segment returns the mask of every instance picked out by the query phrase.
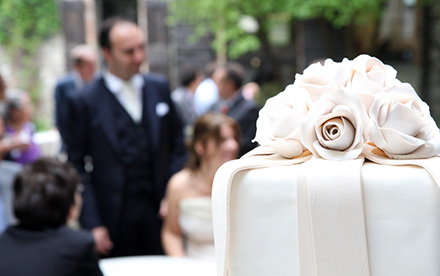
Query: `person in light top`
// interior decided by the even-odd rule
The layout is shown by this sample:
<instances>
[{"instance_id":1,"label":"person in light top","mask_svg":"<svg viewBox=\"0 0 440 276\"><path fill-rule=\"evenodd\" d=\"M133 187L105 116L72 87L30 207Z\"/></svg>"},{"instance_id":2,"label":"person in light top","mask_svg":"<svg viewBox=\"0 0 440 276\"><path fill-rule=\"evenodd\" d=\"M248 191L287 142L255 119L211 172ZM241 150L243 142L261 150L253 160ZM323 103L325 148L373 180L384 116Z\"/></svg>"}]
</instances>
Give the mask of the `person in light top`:
<instances>
[{"instance_id":1,"label":"person in light top","mask_svg":"<svg viewBox=\"0 0 440 276\"><path fill-rule=\"evenodd\" d=\"M28 92L21 90L15 89L8 92L5 119L5 131L3 139L3 145L10 148L4 157L6 161L8 160L23 164L31 163L40 157L41 151L38 145L33 140L33 136L35 131L35 127L31 120L32 118L32 109L30 96Z\"/></svg>"}]
</instances>

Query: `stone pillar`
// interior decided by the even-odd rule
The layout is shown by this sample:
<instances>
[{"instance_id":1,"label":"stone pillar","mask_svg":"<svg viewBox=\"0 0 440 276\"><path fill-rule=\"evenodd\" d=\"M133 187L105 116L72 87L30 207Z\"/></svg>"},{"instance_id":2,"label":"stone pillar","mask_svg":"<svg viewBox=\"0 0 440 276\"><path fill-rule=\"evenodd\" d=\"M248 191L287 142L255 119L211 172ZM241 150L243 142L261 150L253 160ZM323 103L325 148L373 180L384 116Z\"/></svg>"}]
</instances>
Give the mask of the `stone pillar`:
<instances>
[{"instance_id":1,"label":"stone pillar","mask_svg":"<svg viewBox=\"0 0 440 276\"><path fill-rule=\"evenodd\" d=\"M146 23L146 32L148 35L148 62L150 71L156 73L168 76L168 42L169 36L168 27L165 21L167 16L167 2L162 0L145 0L147 12L146 13L146 20L144 24Z\"/></svg>"},{"instance_id":2,"label":"stone pillar","mask_svg":"<svg viewBox=\"0 0 440 276\"><path fill-rule=\"evenodd\" d=\"M148 7L147 0L137 0L137 19L139 27L142 29L145 35L146 39L146 41L149 41L149 37L148 26L149 28L148 21ZM149 62L148 57L146 61L143 65L143 66L142 70L145 72L149 72ZM147 53L148 53L148 42L147 45L145 45Z\"/></svg>"},{"instance_id":3,"label":"stone pillar","mask_svg":"<svg viewBox=\"0 0 440 276\"><path fill-rule=\"evenodd\" d=\"M97 35L97 23L96 8L95 1L93 0L82 0L85 8L84 13L85 36L85 43L96 49L98 49Z\"/></svg>"},{"instance_id":4,"label":"stone pillar","mask_svg":"<svg viewBox=\"0 0 440 276\"><path fill-rule=\"evenodd\" d=\"M95 2L92 0L60 0L61 14L61 18L65 43L65 50L66 68L68 71L71 66L68 56L71 49L78 44L88 44L97 49L96 13Z\"/></svg>"},{"instance_id":5,"label":"stone pillar","mask_svg":"<svg viewBox=\"0 0 440 276\"><path fill-rule=\"evenodd\" d=\"M84 3L80 0L60 0L61 13L61 17L64 37L65 43L65 49L66 69L72 68L68 58L68 54L73 47L78 44L82 44L86 42L85 37L85 24L84 15L85 7Z\"/></svg>"}]
</instances>

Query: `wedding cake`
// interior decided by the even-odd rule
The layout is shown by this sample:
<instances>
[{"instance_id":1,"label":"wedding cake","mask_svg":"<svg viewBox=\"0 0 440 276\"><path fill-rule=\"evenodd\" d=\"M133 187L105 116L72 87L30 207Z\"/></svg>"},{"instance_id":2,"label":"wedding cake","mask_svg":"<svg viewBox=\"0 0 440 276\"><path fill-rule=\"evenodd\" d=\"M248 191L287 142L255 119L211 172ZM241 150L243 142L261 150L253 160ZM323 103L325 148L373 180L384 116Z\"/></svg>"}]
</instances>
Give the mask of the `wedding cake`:
<instances>
[{"instance_id":1,"label":"wedding cake","mask_svg":"<svg viewBox=\"0 0 440 276\"><path fill-rule=\"evenodd\" d=\"M213 189L213 216L218 276L243 276L293 275L308 276L389 276L440 275L440 132L430 114L428 105L422 101L411 86L398 80L396 70L373 57L361 55L354 59L335 62L329 59L322 63L311 64L302 74L296 74L294 83L267 102L260 112L255 139L261 146L240 159L226 163L216 173Z\"/></svg>"}]
</instances>

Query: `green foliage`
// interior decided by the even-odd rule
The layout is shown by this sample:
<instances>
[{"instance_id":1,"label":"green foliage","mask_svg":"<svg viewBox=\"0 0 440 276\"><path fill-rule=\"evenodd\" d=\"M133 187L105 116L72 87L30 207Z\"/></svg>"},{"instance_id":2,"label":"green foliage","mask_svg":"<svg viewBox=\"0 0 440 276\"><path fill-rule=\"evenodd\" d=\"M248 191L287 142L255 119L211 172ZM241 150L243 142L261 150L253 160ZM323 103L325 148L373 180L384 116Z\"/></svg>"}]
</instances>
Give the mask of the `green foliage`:
<instances>
[{"instance_id":1,"label":"green foliage","mask_svg":"<svg viewBox=\"0 0 440 276\"><path fill-rule=\"evenodd\" d=\"M230 48L229 56L233 58L237 57L251 50L257 50L259 46L259 42L255 35L246 33L241 29L237 27L237 24L243 14L238 7L241 1L231 0L178 0L170 2L170 13L169 22L172 24L177 24L181 22L195 26L194 35L193 39L197 39L209 32L214 33L216 37L213 42L213 47L216 51L220 51L226 47L228 43Z\"/></svg>"},{"instance_id":2,"label":"green foliage","mask_svg":"<svg viewBox=\"0 0 440 276\"><path fill-rule=\"evenodd\" d=\"M48 131L49 130L53 127L53 123L51 119L46 117L47 118L40 117L38 117L34 119L33 122L34 123L36 132Z\"/></svg>"},{"instance_id":3,"label":"green foliage","mask_svg":"<svg viewBox=\"0 0 440 276\"><path fill-rule=\"evenodd\" d=\"M274 81L270 82L267 82L263 84L260 88L260 92L256 97L256 102L262 107L266 103L267 99L268 99L276 95L284 90L286 86L280 82Z\"/></svg>"},{"instance_id":4,"label":"green foliage","mask_svg":"<svg viewBox=\"0 0 440 276\"><path fill-rule=\"evenodd\" d=\"M321 17L327 20L337 27L341 27L349 24L358 23L358 20L363 18L363 14L375 14L377 18L382 11L384 0L293 0L288 2L288 6L286 8L292 16L293 18L300 19L306 19L319 18Z\"/></svg>"},{"instance_id":5,"label":"green foliage","mask_svg":"<svg viewBox=\"0 0 440 276\"><path fill-rule=\"evenodd\" d=\"M258 49L264 38L269 32L271 24L275 21L290 23L299 20L318 18L324 18L337 27L361 22L367 19L378 18L382 10L385 0L279 0L275 1L261 0L170 0L170 23L175 24L182 22L195 26L195 37L199 37L209 31L215 34L213 46L217 52L223 48L227 49L229 57L234 58L244 53ZM260 24L259 34L247 33L238 27L238 21L245 15L254 17Z\"/></svg>"},{"instance_id":6,"label":"green foliage","mask_svg":"<svg viewBox=\"0 0 440 276\"><path fill-rule=\"evenodd\" d=\"M59 22L58 18L56 0L0 0L0 43L7 53L12 69L13 74L17 87L29 91L34 105L38 107L40 88L39 67L37 62L38 56L38 50L45 40L59 30ZM42 123L46 120L41 118L36 118L38 129L42 129L47 128L47 123Z\"/></svg>"},{"instance_id":7,"label":"green foliage","mask_svg":"<svg viewBox=\"0 0 440 276\"><path fill-rule=\"evenodd\" d=\"M57 10L55 0L0 0L0 26L2 26L0 30L0 43L10 49L21 49L26 53L33 54L38 48L41 45L42 41L59 29L59 23L57 15Z\"/></svg>"}]
</instances>

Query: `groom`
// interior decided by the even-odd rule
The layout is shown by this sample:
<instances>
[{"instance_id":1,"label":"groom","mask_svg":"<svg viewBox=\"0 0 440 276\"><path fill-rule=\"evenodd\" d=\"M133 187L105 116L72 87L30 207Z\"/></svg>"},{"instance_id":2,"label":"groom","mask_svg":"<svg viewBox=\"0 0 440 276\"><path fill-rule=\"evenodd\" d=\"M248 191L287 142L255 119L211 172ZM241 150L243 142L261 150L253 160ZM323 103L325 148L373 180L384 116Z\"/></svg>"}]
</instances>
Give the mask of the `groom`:
<instances>
[{"instance_id":1,"label":"groom","mask_svg":"<svg viewBox=\"0 0 440 276\"><path fill-rule=\"evenodd\" d=\"M164 78L152 74L146 75L140 74L140 67L146 58L144 34L135 23L122 18L112 18L104 22L99 37L102 53L107 65L107 70L81 93L70 99L70 109L71 113L67 140L69 160L74 163L83 176L85 189L83 193L84 203L80 221L83 227L91 230L98 249L102 254L109 256L150 255L163 253L160 236L162 222L158 215L159 206L169 177L181 168L185 157L181 124L170 98L168 84ZM90 160L90 164L85 164L85 160Z\"/></svg>"}]
</instances>

